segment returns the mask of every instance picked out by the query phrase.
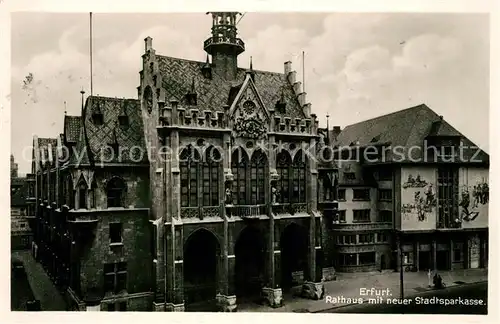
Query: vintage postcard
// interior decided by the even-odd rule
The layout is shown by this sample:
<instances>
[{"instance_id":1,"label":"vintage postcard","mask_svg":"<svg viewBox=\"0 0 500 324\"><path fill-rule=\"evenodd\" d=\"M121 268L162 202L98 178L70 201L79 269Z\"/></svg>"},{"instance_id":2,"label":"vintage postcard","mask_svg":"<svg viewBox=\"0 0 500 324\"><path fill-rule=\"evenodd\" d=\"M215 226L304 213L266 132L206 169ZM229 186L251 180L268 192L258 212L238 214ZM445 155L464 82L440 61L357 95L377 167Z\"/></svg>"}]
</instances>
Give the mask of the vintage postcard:
<instances>
[{"instance_id":1,"label":"vintage postcard","mask_svg":"<svg viewBox=\"0 0 500 324\"><path fill-rule=\"evenodd\" d=\"M494 311L488 298L491 220L489 123L490 119L490 13L486 10L463 12L375 11L274 12L217 10L197 6L197 12L107 12L90 8L76 12L11 11L10 19L10 224L10 283L10 311L127 312L170 312L432 314L487 315Z\"/></svg>"}]
</instances>

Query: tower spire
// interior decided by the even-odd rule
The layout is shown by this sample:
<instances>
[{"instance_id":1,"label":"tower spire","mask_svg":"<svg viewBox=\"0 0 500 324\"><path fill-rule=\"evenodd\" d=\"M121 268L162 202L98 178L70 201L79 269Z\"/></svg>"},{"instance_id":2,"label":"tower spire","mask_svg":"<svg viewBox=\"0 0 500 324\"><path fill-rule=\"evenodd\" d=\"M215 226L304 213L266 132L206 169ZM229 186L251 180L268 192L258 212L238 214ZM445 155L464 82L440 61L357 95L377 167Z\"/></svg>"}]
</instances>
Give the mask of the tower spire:
<instances>
[{"instance_id":1,"label":"tower spire","mask_svg":"<svg viewBox=\"0 0 500 324\"><path fill-rule=\"evenodd\" d=\"M217 74L228 80L232 80L236 77L237 65L237 56L245 51L245 45L243 41L237 37L236 18L241 13L235 12L209 12L206 14L212 14L212 31L211 35L204 43L204 49L208 54L212 55L212 62Z\"/></svg>"}]
</instances>

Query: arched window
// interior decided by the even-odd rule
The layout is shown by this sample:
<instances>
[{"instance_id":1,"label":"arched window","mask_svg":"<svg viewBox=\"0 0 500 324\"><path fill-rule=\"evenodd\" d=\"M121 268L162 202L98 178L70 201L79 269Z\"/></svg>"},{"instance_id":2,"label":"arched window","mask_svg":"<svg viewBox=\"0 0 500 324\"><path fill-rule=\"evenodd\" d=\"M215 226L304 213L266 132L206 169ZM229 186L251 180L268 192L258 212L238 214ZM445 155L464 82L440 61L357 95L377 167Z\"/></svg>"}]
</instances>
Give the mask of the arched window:
<instances>
[{"instance_id":1,"label":"arched window","mask_svg":"<svg viewBox=\"0 0 500 324\"><path fill-rule=\"evenodd\" d=\"M303 151L298 151L295 156L292 165L292 203L306 203L306 169L307 165L306 161L306 157Z\"/></svg>"},{"instance_id":2,"label":"arched window","mask_svg":"<svg viewBox=\"0 0 500 324\"><path fill-rule=\"evenodd\" d=\"M261 150L256 150L252 156L251 162L251 166L250 187L251 197L250 201L252 205L265 203L265 170L267 158Z\"/></svg>"},{"instance_id":3,"label":"arched window","mask_svg":"<svg viewBox=\"0 0 500 324\"><path fill-rule=\"evenodd\" d=\"M290 203L290 178L291 158L287 151L283 151L278 154L277 159L277 170L279 177L279 181L277 185L277 189L279 190L279 203Z\"/></svg>"},{"instance_id":4,"label":"arched window","mask_svg":"<svg viewBox=\"0 0 500 324\"><path fill-rule=\"evenodd\" d=\"M181 181L181 207L193 207L198 206L198 171L200 159L200 156L197 150L196 150L190 145L185 148L181 152L179 161Z\"/></svg>"},{"instance_id":5,"label":"arched window","mask_svg":"<svg viewBox=\"0 0 500 324\"><path fill-rule=\"evenodd\" d=\"M107 207L124 207L125 203L126 191L126 187L125 183L122 179L118 177L114 177L108 182L107 189Z\"/></svg>"},{"instance_id":6,"label":"arched window","mask_svg":"<svg viewBox=\"0 0 500 324\"><path fill-rule=\"evenodd\" d=\"M222 157L220 151L213 147L210 147L206 152L206 153L203 165L203 206L219 206L219 179L221 163Z\"/></svg>"},{"instance_id":7,"label":"arched window","mask_svg":"<svg viewBox=\"0 0 500 324\"><path fill-rule=\"evenodd\" d=\"M247 177L246 172L247 172L248 160L246 154L239 148L233 152L231 161L232 173L234 177L232 194L233 192L233 203L239 205L246 205L248 200L246 196L247 190L246 185L247 187L246 181Z\"/></svg>"},{"instance_id":8,"label":"arched window","mask_svg":"<svg viewBox=\"0 0 500 324\"><path fill-rule=\"evenodd\" d=\"M84 180L80 180L79 184L78 185L78 191L79 197L78 201L79 203L78 208L81 209L87 209L87 186Z\"/></svg>"},{"instance_id":9,"label":"arched window","mask_svg":"<svg viewBox=\"0 0 500 324\"><path fill-rule=\"evenodd\" d=\"M96 192L97 186L95 180L95 178L92 182L92 184L89 191L90 205L89 207L91 208L95 208L96 206Z\"/></svg>"},{"instance_id":10,"label":"arched window","mask_svg":"<svg viewBox=\"0 0 500 324\"><path fill-rule=\"evenodd\" d=\"M73 188L73 182L71 176L72 175L68 175L65 182L66 184L66 189L64 193L65 197L65 204L71 209L73 209L75 206L75 192Z\"/></svg>"}]
</instances>

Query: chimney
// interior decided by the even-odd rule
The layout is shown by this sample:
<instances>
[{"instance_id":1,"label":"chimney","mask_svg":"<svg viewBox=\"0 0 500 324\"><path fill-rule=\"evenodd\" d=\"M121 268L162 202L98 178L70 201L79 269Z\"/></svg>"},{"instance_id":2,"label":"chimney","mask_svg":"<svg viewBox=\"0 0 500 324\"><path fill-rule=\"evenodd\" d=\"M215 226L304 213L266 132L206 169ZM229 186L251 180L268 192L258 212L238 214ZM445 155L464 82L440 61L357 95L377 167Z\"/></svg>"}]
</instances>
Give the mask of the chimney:
<instances>
[{"instance_id":1,"label":"chimney","mask_svg":"<svg viewBox=\"0 0 500 324\"><path fill-rule=\"evenodd\" d=\"M287 76L291 71L292 73L292 62L290 61L288 61L284 63L284 74Z\"/></svg>"},{"instance_id":2,"label":"chimney","mask_svg":"<svg viewBox=\"0 0 500 324\"><path fill-rule=\"evenodd\" d=\"M298 81L293 84L293 89L295 93L295 95L299 95L302 91L301 87L301 83L302 82Z\"/></svg>"},{"instance_id":3,"label":"chimney","mask_svg":"<svg viewBox=\"0 0 500 324\"><path fill-rule=\"evenodd\" d=\"M338 136L341 132L341 127L339 126L334 126L332 132L332 137L333 141L337 141L336 140Z\"/></svg>"},{"instance_id":4,"label":"chimney","mask_svg":"<svg viewBox=\"0 0 500 324\"><path fill-rule=\"evenodd\" d=\"M149 36L144 39L145 43L145 53L146 53L152 49L152 38Z\"/></svg>"},{"instance_id":5,"label":"chimney","mask_svg":"<svg viewBox=\"0 0 500 324\"><path fill-rule=\"evenodd\" d=\"M301 107L305 105L306 103L306 93L304 92L302 92L297 95L297 98Z\"/></svg>"},{"instance_id":6,"label":"chimney","mask_svg":"<svg viewBox=\"0 0 500 324\"><path fill-rule=\"evenodd\" d=\"M296 82L296 76L297 72L295 71L291 71L286 75L288 80L289 84L293 84L292 85Z\"/></svg>"}]
</instances>

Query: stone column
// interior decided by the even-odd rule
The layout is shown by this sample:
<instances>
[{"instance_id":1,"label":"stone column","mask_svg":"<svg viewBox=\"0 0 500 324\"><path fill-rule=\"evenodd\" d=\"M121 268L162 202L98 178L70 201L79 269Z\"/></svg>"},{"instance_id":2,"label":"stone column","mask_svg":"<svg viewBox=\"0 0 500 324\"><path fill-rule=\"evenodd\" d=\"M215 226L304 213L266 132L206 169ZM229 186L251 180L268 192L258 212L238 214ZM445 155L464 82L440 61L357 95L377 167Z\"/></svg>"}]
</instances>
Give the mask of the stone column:
<instances>
[{"instance_id":1,"label":"stone column","mask_svg":"<svg viewBox=\"0 0 500 324\"><path fill-rule=\"evenodd\" d=\"M235 286L234 282L235 278L235 260L233 238L234 224L234 220L230 220L226 218L224 225L224 246L222 249L222 260L224 277L220 278L222 289L216 296L217 305L222 312L235 312L237 309L237 302L235 292Z\"/></svg>"},{"instance_id":2,"label":"stone column","mask_svg":"<svg viewBox=\"0 0 500 324\"><path fill-rule=\"evenodd\" d=\"M183 264L183 230L180 218L180 183L179 152L179 135L177 130L172 130L170 137L170 141L172 153L171 156L171 195L168 200L172 203L170 204L171 212L171 221L170 230L167 236L167 247L170 258L167 255L167 274L169 274L168 296L166 306L166 311L184 311Z\"/></svg>"}]
</instances>

